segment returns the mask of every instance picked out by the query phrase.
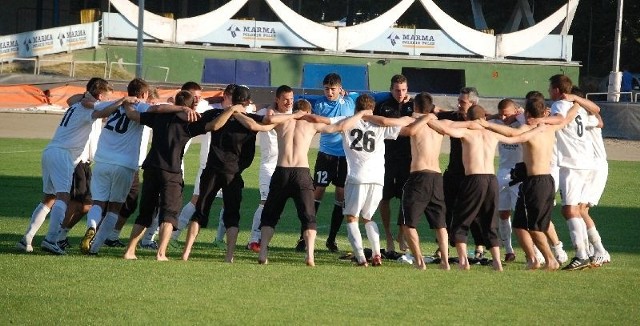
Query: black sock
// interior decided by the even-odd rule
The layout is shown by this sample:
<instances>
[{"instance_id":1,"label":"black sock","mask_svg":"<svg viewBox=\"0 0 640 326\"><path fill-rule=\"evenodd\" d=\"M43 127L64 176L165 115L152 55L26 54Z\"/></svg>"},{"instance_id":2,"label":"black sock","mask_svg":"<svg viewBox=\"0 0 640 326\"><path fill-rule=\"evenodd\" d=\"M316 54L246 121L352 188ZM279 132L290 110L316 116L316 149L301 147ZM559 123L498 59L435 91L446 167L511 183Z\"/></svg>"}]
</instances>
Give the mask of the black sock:
<instances>
[{"instance_id":1,"label":"black sock","mask_svg":"<svg viewBox=\"0 0 640 326\"><path fill-rule=\"evenodd\" d=\"M327 242L331 242L331 243L335 242L336 237L341 225L342 224L344 219L342 206L340 205L334 205L334 209L333 209L330 228L329 235Z\"/></svg>"}]
</instances>

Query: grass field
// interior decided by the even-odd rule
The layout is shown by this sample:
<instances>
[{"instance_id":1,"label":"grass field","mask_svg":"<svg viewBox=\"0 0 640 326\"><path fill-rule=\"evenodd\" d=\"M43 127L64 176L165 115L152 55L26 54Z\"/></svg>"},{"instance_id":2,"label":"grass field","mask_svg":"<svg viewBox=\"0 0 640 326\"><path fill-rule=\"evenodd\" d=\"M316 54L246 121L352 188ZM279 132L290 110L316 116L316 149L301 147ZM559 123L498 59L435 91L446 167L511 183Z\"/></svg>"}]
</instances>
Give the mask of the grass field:
<instances>
[{"instance_id":1,"label":"grass field","mask_svg":"<svg viewBox=\"0 0 640 326\"><path fill-rule=\"evenodd\" d=\"M612 257L612 263L601 268L572 272L524 271L523 252L517 249L518 261L505 265L505 273L494 273L490 267L475 266L468 272L438 270L436 265L429 265L426 272L415 271L411 266L388 261L380 268L358 269L324 248L333 194L328 192L318 214L317 268L305 268L302 254L292 250L298 235L299 223L290 204L287 208L271 245L270 265L263 266L256 264L256 254L242 248L238 248L234 265L223 263L224 251L210 245L215 229L205 229L200 235L189 262L178 261L179 250L168 252L173 261L165 263L156 262L152 251L139 251L139 261L121 260L122 249L103 248L99 257L81 256L78 245L85 228L83 220L70 234L72 246L64 258L42 253L38 246L46 231L47 221L34 240L35 252L30 254L19 253L14 246L23 234L32 211L41 198L40 156L47 140L0 139L0 313L0 325L17 324L391 324L593 324L638 325L640 321L640 243L636 240L640 230L640 205L638 198L640 162L611 161L609 183L600 205L592 211L605 245ZM239 245L245 245L252 216L258 201L257 158L244 175L245 185ZM197 165L197 144L186 156L185 198L190 196ZM556 208L554 221L570 257L573 253L565 223ZM424 221L420 227L423 250L428 253L435 251L434 237ZM338 245L345 250L349 247L344 226L338 238ZM220 204L216 202L211 214L217 216ZM122 234L127 238L131 227L129 223Z\"/></svg>"}]
</instances>

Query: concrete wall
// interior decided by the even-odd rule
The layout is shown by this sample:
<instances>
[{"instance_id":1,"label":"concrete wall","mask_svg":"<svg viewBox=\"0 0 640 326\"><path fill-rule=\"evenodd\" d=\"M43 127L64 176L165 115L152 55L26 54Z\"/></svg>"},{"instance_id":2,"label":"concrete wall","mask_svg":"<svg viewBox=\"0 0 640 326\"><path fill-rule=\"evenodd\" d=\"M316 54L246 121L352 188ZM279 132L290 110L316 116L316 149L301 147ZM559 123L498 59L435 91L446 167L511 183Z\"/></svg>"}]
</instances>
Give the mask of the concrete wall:
<instances>
[{"instance_id":1,"label":"concrete wall","mask_svg":"<svg viewBox=\"0 0 640 326\"><path fill-rule=\"evenodd\" d=\"M429 57L415 57L373 54L343 54L339 55L312 51L298 52L278 50L265 50L192 46L181 47L146 43L144 50L144 66L170 66L169 81L179 83L189 80L200 80L203 64L206 58L265 60L271 62L271 81L274 86L285 84L297 87L301 84L302 70L304 63L322 63L368 65L371 91L388 91L390 76L400 73L403 67L454 69L464 69L467 86L475 86L483 97L511 97L522 98L529 90L538 90L544 93L548 86L548 78L555 74L566 74L577 81L579 74L579 67L576 63L520 61L491 61L470 58L460 59ZM105 60L109 62L118 61L132 63L136 61L136 52L135 43L115 43L111 42L102 45L99 49L74 52L75 60Z\"/></svg>"}]
</instances>

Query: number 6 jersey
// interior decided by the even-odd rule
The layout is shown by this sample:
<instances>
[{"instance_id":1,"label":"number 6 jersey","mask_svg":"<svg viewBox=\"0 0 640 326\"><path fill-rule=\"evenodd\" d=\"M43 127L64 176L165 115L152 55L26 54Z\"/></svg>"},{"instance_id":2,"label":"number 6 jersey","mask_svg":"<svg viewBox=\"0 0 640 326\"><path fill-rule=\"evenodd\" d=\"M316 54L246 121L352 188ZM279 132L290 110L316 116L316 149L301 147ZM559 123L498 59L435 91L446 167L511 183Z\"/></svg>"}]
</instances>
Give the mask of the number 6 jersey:
<instances>
[{"instance_id":1,"label":"number 6 jersey","mask_svg":"<svg viewBox=\"0 0 640 326\"><path fill-rule=\"evenodd\" d=\"M575 118L562 129L556 132L557 166L575 169L592 169L594 161L594 151L591 136L585 129L587 125L588 117L587 112L582 108L580 108ZM553 103L551 107L551 115L557 115L565 116L574 103L561 100Z\"/></svg>"},{"instance_id":2,"label":"number 6 jersey","mask_svg":"<svg viewBox=\"0 0 640 326\"><path fill-rule=\"evenodd\" d=\"M135 170L138 170L140 148L143 126L127 117L124 108L121 107L109 116L102 130L98 143L98 147L95 156L95 161L105 163L122 166ZM135 105L136 110L142 113L147 111L150 107L150 104L140 102ZM100 107L109 105L114 102L100 103Z\"/></svg>"},{"instance_id":3,"label":"number 6 jersey","mask_svg":"<svg viewBox=\"0 0 640 326\"><path fill-rule=\"evenodd\" d=\"M347 130L342 133L344 151L346 156L348 171L346 181L347 183L362 184L367 183L384 185L385 157L385 144L384 139L395 139L398 137L401 127L382 127L366 121L359 120L352 129Z\"/></svg>"}]
</instances>

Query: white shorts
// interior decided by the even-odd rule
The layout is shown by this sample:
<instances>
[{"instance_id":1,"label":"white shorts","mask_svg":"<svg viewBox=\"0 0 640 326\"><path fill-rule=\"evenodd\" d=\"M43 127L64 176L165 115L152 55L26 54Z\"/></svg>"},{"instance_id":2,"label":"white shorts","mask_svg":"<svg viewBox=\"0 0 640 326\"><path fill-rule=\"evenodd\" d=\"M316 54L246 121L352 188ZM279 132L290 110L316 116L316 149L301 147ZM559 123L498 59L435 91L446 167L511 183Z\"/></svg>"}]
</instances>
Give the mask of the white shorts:
<instances>
[{"instance_id":1,"label":"white shorts","mask_svg":"<svg viewBox=\"0 0 640 326\"><path fill-rule=\"evenodd\" d=\"M204 167L200 167L197 172L194 184L193 196L199 196L200 179L203 171L204 169Z\"/></svg>"},{"instance_id":2,"label":"white shorts","mask_svg":"<svg viewBox=\"0 0 640 326\"><path fill-rule=\"evenodd\" d=\"M598 204L601 197L604 191L608 176L608 162L605 161L598 163L598 169L591 170L591 176L588 182L589 186L586 192L586 197L587 203L591 206L595 206Z\"/></svg>"},{"instance_id":3,"label":"white shorts","mask_svg":"<svg viewBox=\"0 0 640 326\"><path fill-rule=\"evenodd\" d=\"M273 168L262 165L261 164L259 172L259 182L260 200L265 201L269 193L269 188L272 176L275 170L275 165Z\"/></svg>"},{"instance_id":4,"label":"white shorts","mask_svg":"<svg viewBox=\"0 0 640 326\"><path fill-rule=\"evenodd\" d=\"M91 183L91 194L93 199L98 201L118 203L124 203L132 185L135 170L118 165L100 162L96 162L93 169Z\"/></svg>"},{"instance_id":5,"label":"white shorts","mask_svg":"<svg viewBox=\"0 0 640 326\"><path fill-rule=\"evenodd\" d=\"M586 193L587 195L587 188L589 184L590 176L592 170L584 170L560 167L559 172L559 188L563 206L577 206L578 204L587 202Z\"/></svg>"},{"instance_id":6,"label":"white shorts","mask_svg":"<svg viewBox=\"0 0 640 326\"><path fill-rule=\"evenodd\" d=\"M343 214L362 218L370 220L375 212L383 195L383 186L376 184L352 184L347 182L344 189L345 203Z\"/></svg>"},{"instance_id":7,"label":"white shorts","mask_svg":"<svg viewBox=\"0 0 640 326\"><path fill-rule=\"evenodd\" d=\"M43 193L48 194L65 193L69 193L71 189L73 174L75 167L69 150L53 147L44 149L41 160L42 168Z\"/></svg>"},{"instance_id":8,"label":"white shorts","mask_svg":"<svg viewBox=\"0 0 640 326\"><path fill-rule=\"evenodd\" d=\"M499 169L497 175L499 194L499 201L498 210L505 211L514 210L518 197L520 182L509 187L509 182L511 182L511 169Z\"/></svg>"}]
</instances>

